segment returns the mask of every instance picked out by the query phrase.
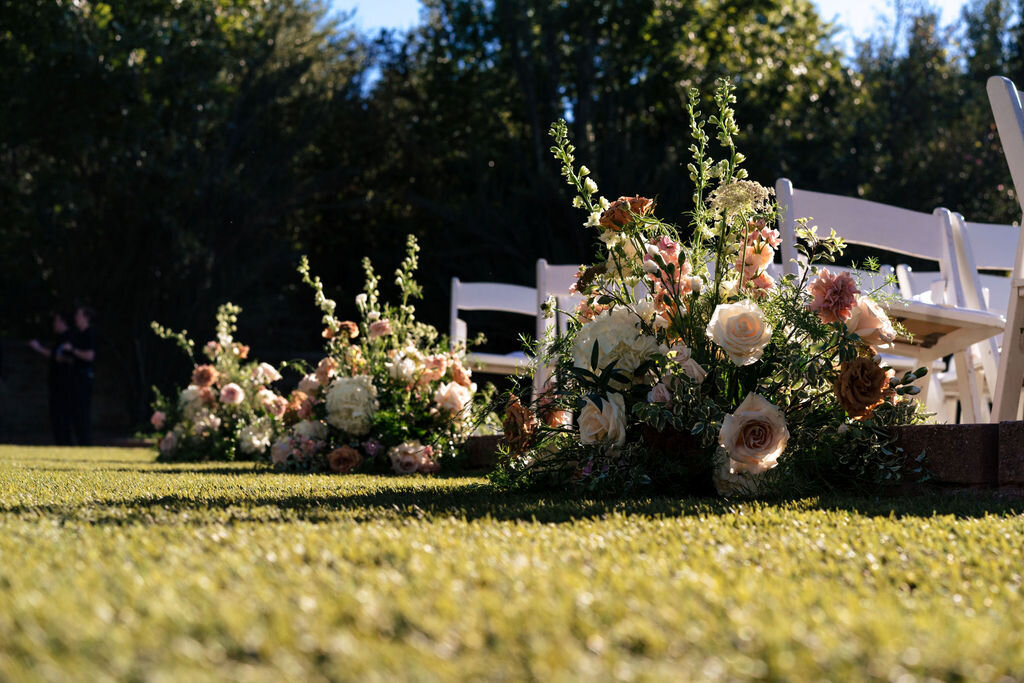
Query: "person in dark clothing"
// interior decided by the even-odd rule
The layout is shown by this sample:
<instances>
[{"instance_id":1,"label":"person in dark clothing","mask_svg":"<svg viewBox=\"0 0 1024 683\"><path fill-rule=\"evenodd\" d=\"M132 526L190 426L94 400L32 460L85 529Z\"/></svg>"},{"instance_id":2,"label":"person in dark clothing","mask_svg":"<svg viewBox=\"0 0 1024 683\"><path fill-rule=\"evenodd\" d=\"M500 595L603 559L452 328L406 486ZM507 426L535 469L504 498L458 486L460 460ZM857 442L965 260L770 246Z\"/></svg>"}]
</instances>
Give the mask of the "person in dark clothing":
<instances>
[{"instance_id":1,"label":"person in dark clothing","mask_svg":"<svg viewBox=\"0 0 1024 683\"><path fill-rule=\"evenodd\" d=\"M73 361L72 424L78 446L88 446L92 444L91 423L91 404L93 388L96 340L93 326L94 312L91 308L80 306L75 309L74 325L69 342L65 343L62 348L68 352Z\"/></svg>"},{"instance_id":2,"label":"person in dark clothing","mask_svg":"<svg viewBox=\"0 0 1024 683\"><path fill-rule=\"evenodd\" d=\"M62 313L54 313L53 318L53 331L56 339L49 349L34 338L28 343L31 348L48 359L48 389L51 426L54 441L58 445L72 445L71 423L72 417L73 363L71 356L61 348L70 341L71 335L69 317Z\"/></svg>"}]
</instances>

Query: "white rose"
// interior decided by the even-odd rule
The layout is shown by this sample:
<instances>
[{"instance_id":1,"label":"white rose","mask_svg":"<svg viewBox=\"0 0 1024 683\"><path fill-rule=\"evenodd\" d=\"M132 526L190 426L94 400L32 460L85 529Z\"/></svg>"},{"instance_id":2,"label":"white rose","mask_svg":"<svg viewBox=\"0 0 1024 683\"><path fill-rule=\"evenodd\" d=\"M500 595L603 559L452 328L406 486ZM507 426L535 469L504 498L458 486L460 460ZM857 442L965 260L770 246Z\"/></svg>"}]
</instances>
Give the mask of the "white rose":
<instances>
[{"instance_id":1,"label":"white rose","mask_svg":"<svg viewBox=\"0 0 1024 683\"><path fill-rule=\"evenodd\" d=\"M326 439L327 433L327 428L325 424L318 420L305 420L297 423L293 428L293 432L296 436L315 441L321 441Z\"/></svg>"},{"instance_id":2,"label":"white rose","mask_svg":"<svg viewBox=\"0 0 1024 683\"><path fill-rule=\"evenodd\" d=\"M766 323L761 309L751 300L744 300L734 304L721 304L716 308L706 329L707 336L725 351L734 364L741 366L753 364L762 357L764 349L770 341L773 329Z\"/></svg>"},{"instance_id":3,"label":"white rose","mask_svg":"<svg viewBox=\"0 0 1024 683\"><path fill-rule=\"evenodd\" d=\"M597 373L614 361L618 370L630 375L643 363L653 355L659 353L660 348L654 336L643 334L637 329L638 318L635 313L624 307L619 307L609 311L605 311L582 326L576 338L573 351L576 366L590 370L594 344L598 343Z\"/></svg>"},{"instance_id":4,"label":"white rose","mask_svg":"<svg viewBox=\"0 0 1024 683\"><path fill-rule=\"evenodd\" d=\"M672 393L668 386L662 382L658 382L648 394L647 399L649 403L660 403L667 404L672 402Z\"/></svg>"},{"instance_id":5,"label":"white rose","mask_svg":"<svg viewBox=\"0 0 1024 683\"><path fill-rule=\"evenodd\" d=\"M460 413L468 406L472 399L472 394L469 388L463 386L453 381L449 383L442 383L435 392L433 398L439 409L454 415Z\"/></svg>"},{"instance_id":6,"label":"white rose","mask_svg":"<svg viewBox=\"0 0 1024 683\"><path fill-rule=\"evenodd\" d=\"M369 432L378 406L377 391L373 383L373 377L369 375L358 375L350 377L341 377L335 380L328 391L326 403L328 423L352 436L362 436Z\"/></svg>"},{"instance_id":7,"label":"white rose","mask_svg":"<svg viewBox=\"0 0 1024 683\"><path fill-rule=\"evenodd\" d=\"M856 334L866 343L874 347L885 347L890 346L896 336L896 331L888 317L879 304L867 296L858 296L855 305L851 311L851 316L845 323L848 330Z\"/></svg>"},{"instance_id":8,"label":"white rose","mask_svg":"<svg viewBox=\"0 0 1024 683\"><path fill-rule=\"evenodd\" d=\"M744 400L731 415L725 416L719 435L719 442L729 455L729 463L733 471L738 472L762 473L776 466L778 458L787 446L789 434L782 411L759 395L754 393L749 393Z\"/></svg>"},{"instance_id":9,"label":"white rose","mask_svg":"<svg viewBox=\"0 0 1024 683\"><path fill-rule=\"evenodd\" d=\"M605 443L620 447L625 443L626 433L626 420L624 400L622 394L612 393L601 401L600 409L590 398L586 400L578 421L581 443L587 445Z\"/></svg>"}]
</instances>

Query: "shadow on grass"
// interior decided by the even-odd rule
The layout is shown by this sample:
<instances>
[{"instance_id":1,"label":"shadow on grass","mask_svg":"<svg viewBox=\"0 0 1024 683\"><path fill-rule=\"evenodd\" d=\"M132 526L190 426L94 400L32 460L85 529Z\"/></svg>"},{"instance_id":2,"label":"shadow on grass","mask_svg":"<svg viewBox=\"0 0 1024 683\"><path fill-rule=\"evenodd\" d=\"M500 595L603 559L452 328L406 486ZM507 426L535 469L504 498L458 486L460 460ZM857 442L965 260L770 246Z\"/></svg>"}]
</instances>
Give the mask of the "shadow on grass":
<instances>
[{"instance_id":1,"label":"shadow on grass","mask_svg":"<svg viewBox=\"0 0 1024 683\"><path fill-rule=\"evenodd\" d=\"M484 485L469 485L448 490L395 488L347 494L304 495L200 496L170 495L90 502L77 505L8 506L0 509L3 514L43 515L98 524L126 524L152 522L197 525L230 522L275 522L284 518L318 522L393 519L485 519L547 523L567 523L579 520L598 519L608 515L658 517L717 516L736 513L741 507L749 510L776 508L786 511L821 511L871 517L926 518L941 514L970 519L990 515L1014 515L1024 512L1024 501L1008 500L985 494L925 495L902 497L827 497L751 502L659 496L645 498L591 499L539 493L505 493ZM174 519L179 513L188 513L186 521ZM237 470L227 469L226 474L238 474Z\"/></svg>"}]
</instances>

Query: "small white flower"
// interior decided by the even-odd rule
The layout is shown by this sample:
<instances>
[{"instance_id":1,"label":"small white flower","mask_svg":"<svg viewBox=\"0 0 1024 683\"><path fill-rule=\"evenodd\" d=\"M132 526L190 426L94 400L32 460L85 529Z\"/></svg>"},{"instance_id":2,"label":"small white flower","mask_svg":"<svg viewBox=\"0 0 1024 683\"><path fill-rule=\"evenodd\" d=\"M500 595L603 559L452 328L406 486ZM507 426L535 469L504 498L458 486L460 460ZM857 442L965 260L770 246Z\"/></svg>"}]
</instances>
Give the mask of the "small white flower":
<instances>
[{"instance_id":1,"label":"small white flower","mask_svg":"<svg viewBox=\"0 0 1024 683\"><path fill-rule=\"evenodd\" d=\"M366 316L367 320L371 322L376 321L380 319L381 315L379 311L369 311Z\"/></svg>"},{"instance_id":2,"label":"small white flower","mask_svg":"<svg viewBox=\"0 0 1024 683\"><path fill-rule=\"evenodd\" d=\"M584 207L584 202L582 198L576 195L573 200L572 204L574 208L580 209Z\"/></svg>"},{"instance_id":3,"label":"small white flower","mask_svg":"<svg viewBox=\"0 0 1024 683\"><path fill-rule=\"evenodd\" d=\"M355 302L357 306L361 309L366 306L368 299L367 293L359 293L355 298Z\"/></svg>"},{"instance_id":4,"label":"small white flower","mask_svg":"<svg viewBox=\"0 0 1024 683\"><path fill-rule=\"evenodd\" d=\"M590 178L586 178L584 182L584 188L588 195L596 193L598 191L598 187L596 183Z\"/></svg>"},{"instance_id":5,"label":"small white flower","mask_svg":"<svg viewBox=\"0 0 1024 683\"><path fill-rule=\"evenodd\" d=\"M601 214L600 212L593 212L589 214L587 221L583 224L587 227L599 227Z\"/></svg>"}]
</instances>

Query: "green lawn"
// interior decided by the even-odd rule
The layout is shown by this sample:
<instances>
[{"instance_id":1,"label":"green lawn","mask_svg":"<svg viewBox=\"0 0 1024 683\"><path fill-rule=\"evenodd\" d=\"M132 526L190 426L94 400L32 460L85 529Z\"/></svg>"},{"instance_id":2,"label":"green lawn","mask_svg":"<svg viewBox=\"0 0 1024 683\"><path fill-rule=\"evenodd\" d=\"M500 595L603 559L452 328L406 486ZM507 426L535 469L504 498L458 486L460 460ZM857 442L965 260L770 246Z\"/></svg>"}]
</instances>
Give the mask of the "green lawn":
<instances>
[{"instance_id":1,"label":"green lawn","mask_svg":"<svg viewBox=\"0 0 1024 683\"><path fill-rule=\"evenodd\" d=\"M404 679L780 679L993 679L1024 676L1024 521L1008 504L979 498L891 500L809 499L778 505L666 499L599 502L496 494L480 479L342 477L253 474L251 465L160 465L141 450L0 447L0 680L207 679L271 680Z\"/></svg>"}]
</instances>

